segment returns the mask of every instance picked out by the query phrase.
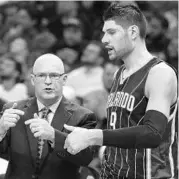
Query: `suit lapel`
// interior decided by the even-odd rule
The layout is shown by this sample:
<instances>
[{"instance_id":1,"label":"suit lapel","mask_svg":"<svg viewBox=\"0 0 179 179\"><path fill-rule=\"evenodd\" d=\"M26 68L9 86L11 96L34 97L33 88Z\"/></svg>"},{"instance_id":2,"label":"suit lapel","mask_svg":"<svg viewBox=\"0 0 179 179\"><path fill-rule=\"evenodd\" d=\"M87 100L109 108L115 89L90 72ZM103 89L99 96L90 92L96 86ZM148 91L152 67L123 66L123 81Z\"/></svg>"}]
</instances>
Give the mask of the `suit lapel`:
<instances>
[{"instance_id":1,"label":"suit lapel","mask_svg":"<svg viewBox=\"0 0 179 179\"><path fill-rule=\"evenodd\" d=\"M52 127L58 130L62 131L63 129L64 124L67 123L70 118L72 114L68 111L66 107L68 104L68 102L64 99L66 98L62 98L62 100L59 105L54 115L54 117L52 121Z\"/></svg>"},{"instance_id":2,"label":"suit lapel","mask_svg":"<svg viewBox=\"0 0 179 179\"><path fill-rule=\"evenodd\" d=\"M72 114L70 113L68 108L69 106L69 102L66 101L65 98L62 98L62 100L59 105L54 115L51 125L56 129L62 131L63 129L64 124L67 123L70 118ZM35 166L35 161L37 153L37 145L38 139L34 137L29 127L29 125L27 125L26 127L25 125L27 137L31 155L34 166ZM38 113L38 108L36 98L33 98L27 102L25 106L25 112L24 119L25 121L30 119L33 118L34 113ZM47 144L45 145L44 146L42 156L41 166L45 164L47 160L46 159L48 156L48 148Z\"/></svg>"},{"instance_id":3,"label":"suit lapel","mask_svg":"<svg viewBox=\"0 0 179 179\"><path fill-rule=\"evenodd\" d=\"M33 162L35 162L35 160L37 153L37 143L38 139L34 137L34 136L30 129L29 125L26 125L26 129L28 141L31 154ZM29 101L28 102L26 105L26 112L24 117L25 119L25 121L30 119L33 118L34 114L34 113L38 113L38 109L37 105L36 98L34 98Z\"/></svg>"},{"instance_id":4,"label":"suit lapel","mask_svg":"<svg viewBox=\"0 0 179 179\"><path fill-rule=\"evenodd\" d=\"M62 131L63 127L64 124L67 123L67 122L70 118L71 117L71 113L69 113L66 109L66 104L68 104L66 100L63 97L62 100L59 105L56 111L52 120L51 126L55 129ZM44 165L43 162L47 161L46 157L48 157L47 155L49 151L48 152L48 147L47 142L46 142L43 148L42 159L42 165Z\"/></svg>"}]
</instances>

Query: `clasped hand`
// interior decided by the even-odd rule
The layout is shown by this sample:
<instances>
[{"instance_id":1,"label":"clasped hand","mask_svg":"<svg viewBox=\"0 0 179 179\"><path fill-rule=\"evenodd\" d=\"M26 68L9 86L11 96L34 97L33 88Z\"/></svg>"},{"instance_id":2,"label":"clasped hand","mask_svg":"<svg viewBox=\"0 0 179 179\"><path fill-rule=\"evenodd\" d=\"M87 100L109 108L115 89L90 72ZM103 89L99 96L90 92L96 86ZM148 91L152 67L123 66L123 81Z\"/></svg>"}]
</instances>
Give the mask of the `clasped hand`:
<instances>
[{"instance_id":1,"label":"clasped hand","mask_svg":"<svg viewBox=\"0 0 179 179\"><path fill-rule=\"evenodd\" d=\"M52 126L44 119L40 118L35 112L34 116L35 117L26 121L25 122L26 125L29 125L30 129L34 136L34 137L43 139L53 141L54 139L54 130Z\"/></svg>"},{"instance_id":2,"label":"clasped hand","mask_svg":"<svg viewBox=\"0 0 179 179\"><path fill-rule=\"evenodd\" d=\"M77 154L78 153L82 150L86 148L91 145L90 140L90 131L88 129L79 127L69 126L65 124L64 126L67 130L72 131L67 137L65 141L64 148L64 149L68 149L66 150L73 155Z\"/></svg>"}]
</instances>

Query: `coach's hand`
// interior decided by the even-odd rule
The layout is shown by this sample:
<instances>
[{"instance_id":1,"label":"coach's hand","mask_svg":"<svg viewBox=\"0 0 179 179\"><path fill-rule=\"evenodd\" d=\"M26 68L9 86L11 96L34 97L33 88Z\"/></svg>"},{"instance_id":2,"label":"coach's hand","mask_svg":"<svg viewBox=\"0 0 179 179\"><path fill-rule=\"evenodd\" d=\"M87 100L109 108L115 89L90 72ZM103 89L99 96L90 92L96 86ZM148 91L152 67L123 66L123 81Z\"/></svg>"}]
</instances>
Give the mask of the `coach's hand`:
<instances>
[{"instance_id":1,"label":"coach's hand","mask_svg":"<svg viewBox=\"0 0 179 179\"><path fill-rule=\"evenodd\" d=\"M26 121L25 122L26 125L29 125L30 128L32 133L33 133L34 137L43 139L52 141L53 143L54 139L55 133L54 129L46 120L41 118L35 113L33 119L30 119Z\"/></svg>"},{"instance_id":2,"label":"coach's hand","mask_svg":"<svg viewBox=\"0 0 179 179\"><path fill-rule=\"evenodd\" d=\"M69 126L65 124L64 126L67 130L72 131L67 137L65 141L64 148L65 150L66 148L68 152L74 155L81 151L82 150L86 148L91 145L90 140L90 131L88 129L79 127Z\"/></svg>"},{"instance_id":3,"label":"coach's hand","mask_svg":"<svg viewBox=\"0 0 179 179\"><path fill-rule=\"evenodd\" d=\"M17 106L17 103L14 103L12 107L8 109L5 110L1 118L0 119L0 135L1 135L5 134L8 129L12 127L15 127L18 121L19 120L21 115L24 115L24 111L17 109L14 108Z\"/></svg>"}]
</instances>

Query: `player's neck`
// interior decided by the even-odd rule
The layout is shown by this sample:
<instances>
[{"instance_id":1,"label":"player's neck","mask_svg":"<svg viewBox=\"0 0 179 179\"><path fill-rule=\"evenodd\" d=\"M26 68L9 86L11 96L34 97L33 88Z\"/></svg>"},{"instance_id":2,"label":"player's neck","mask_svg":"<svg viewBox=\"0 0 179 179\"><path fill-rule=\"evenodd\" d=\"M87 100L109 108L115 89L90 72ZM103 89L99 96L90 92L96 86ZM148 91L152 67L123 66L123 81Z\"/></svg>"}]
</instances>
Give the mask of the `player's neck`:
<instances>
[{"instance_id":1,"label":"player's neck","mask_svg":"<svg viewBox=\"0 0 179 179\"><path fill-rule=\"evenodd\" d=\"M127 57L123 59L125 67L127 71L130 71L141 68L143 66L151 60L153 56L147 51L149 50L147 50L145 45L141 45L141 46L136 47Z\"/></svg>"}]
</instances>

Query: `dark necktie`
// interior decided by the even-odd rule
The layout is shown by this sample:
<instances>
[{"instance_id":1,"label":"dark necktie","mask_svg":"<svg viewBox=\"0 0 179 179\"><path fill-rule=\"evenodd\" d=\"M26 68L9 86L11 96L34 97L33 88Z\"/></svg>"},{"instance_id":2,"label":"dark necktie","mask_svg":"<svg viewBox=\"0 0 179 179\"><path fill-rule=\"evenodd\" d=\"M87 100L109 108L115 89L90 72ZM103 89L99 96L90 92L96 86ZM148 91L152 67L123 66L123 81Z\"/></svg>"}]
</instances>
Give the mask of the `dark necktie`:
<instances>
[{"instance_id":1,"label":"dark necktie","mask_svg":"<svg viewBox=\"0 0 179 179\"><path fill-rule=\"evenodd\" d=\"M38 140L37 149L36 165L36 169L39 170L40 166L40 163L42 155L43 149L45 142L45 140L39 138ZM47 119L49 112L50 114L51 110L45 107L39 112L42 112L41 118L47 120L49 119Z\"/></svg>"}]
</instances>

